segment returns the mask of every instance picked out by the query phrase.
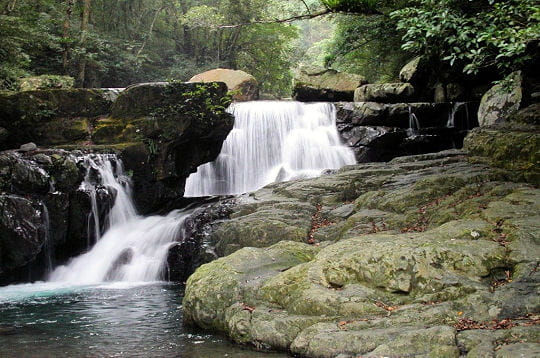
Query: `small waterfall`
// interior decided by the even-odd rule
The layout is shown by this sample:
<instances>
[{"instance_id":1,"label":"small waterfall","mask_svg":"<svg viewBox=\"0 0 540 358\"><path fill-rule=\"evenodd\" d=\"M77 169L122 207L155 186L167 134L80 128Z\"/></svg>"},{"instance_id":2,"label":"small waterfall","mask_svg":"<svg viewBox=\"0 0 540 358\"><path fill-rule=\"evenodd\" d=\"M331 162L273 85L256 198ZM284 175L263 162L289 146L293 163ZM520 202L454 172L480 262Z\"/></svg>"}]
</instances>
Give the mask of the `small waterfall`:
<instances>
[{"instance_id":1,"label":"small waterfall","mask_svg":"<svg viewBox=\"0 0 540 358\"><path fill-rule=\"evenodd\" d=\"M324 169L337 169L343 166L356 163L353 151L341 143L336 127L336 111L334 105L327 103L313 103L309 104L297 102L267 101L233 103L228 111L236 117L234 127L225 141L220 154L214 162L199 166L197 172L191 175L186 182L185 196L190 197L216 195L239 194L254 191L272 182L289 180L297 178L318 176Z\"/></svg>"},{"instance_id":2,"label":"small waterfall","mask_svg":"<svg viewBox=\"0 0 540 358\"><path fill-rule=\"evenodd\" d=\"M420 128L420 124L418 119L414 112L412 110L411 106L408 106L409 120L409 127L407 131L408 136L413 136L417 135Z\"/></svg>"},{"instance_id":3,"label":"small waterfall","mask_svg":"<svg viewBox=\"0 0 540 358\"><path fill-rule=\"evenodd\" d=\"M86 170L84 179L80 186L79 190L88 193L91 203L91 211L88 217L87 231L88 243L88 247L101 238L101 233L112 225L123 223L136 216L136 212L130 198L131 196L129 179L124 173L121 161L117 160L115 156L110 154L104 154L100 155L87 155L79 158ZM116 196L116 200L105 223L101 223L100 220L97 197L99 192L103 190Z\"/></svg>"},{"instance_id":4,"label":"small waterfall","mask_svg":"<svg viewBox=\"0 0 540 358\"><path fill-rule=\"evenodd\" d=\"M468 106L466 102L455 102L448 116L448 120L446 126L448 128L452 128L456 127L456 115L462 107L464 107L465 113L464 129L470 129L471 127L469 121L469 111Z\"/></svg>"},{"instance_id":5,"label":"small waterfall","mask_svg":"<svg viewBox=\"0 0 540 358\"><path fill-rule=\"evenodd\" d=\"M50 218L48 209L44 202L42 206L43 211L42 212L43 220L45 228L45 238L43 247L43 251L45 256L45 261L47 275L51 273L53 269L53 256L51 246L51 237Z\"/></svg>"},{"instance_id":6,"label":"small waterfall","mask_svg":"<svg viewBox=\"0 0 540 358\"><path fill-rule=\"evenodd\" d=\"M87 168L87 174L81 189L95 193L96 188L103 186L115 193L115 199L114 204L108 215L108 229L95 244L90 251L71 260L67 265L58 267L51 273L49 281L60 282L66 282L72 284L92 284L107 281L155 281L162 278L164 263L170 246L182 233L184 220L190 215L186 212L174 211L166 216L158 216L142 217L137 215L131 198L130 180L124 173L121 161L117 160L114 155L93 155L83 157L84 164ZM94 214L93 225L99 226L99 220L96 207L91 208Z\"/></svg>"}]
</instances>

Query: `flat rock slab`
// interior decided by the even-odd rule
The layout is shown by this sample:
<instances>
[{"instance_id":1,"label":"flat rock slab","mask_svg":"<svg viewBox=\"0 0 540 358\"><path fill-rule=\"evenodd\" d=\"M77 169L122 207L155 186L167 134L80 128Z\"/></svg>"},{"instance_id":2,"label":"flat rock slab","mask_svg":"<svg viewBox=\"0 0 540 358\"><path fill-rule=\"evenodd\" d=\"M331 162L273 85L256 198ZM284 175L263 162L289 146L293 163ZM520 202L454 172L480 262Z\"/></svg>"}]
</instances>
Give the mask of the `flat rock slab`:
<instances>
[{"instance_id":1,"label":"flat rock slab","mask_svg":"<svg viewBox=\"0 0 540 358\"><path fill-rule=\"evenodd\" d=\"M540 191L531 185L506 181L507 172L481 164L470 164L462 151L446 152L398 158L388 163L374 163L344 167L335 173L317 178L270 185L254 193L243 203L234 208L230 219L219 226L211 236L225 256L201 267L188 280L183 306L185 322L209 329L222 331L237 342L287 351L307 357L407 356L430 357L458 357L476 352L501 357L524 352L529 355L539 350L536 312L540 310L538 260L540 253Z\"/></svg>"}]
</instances>

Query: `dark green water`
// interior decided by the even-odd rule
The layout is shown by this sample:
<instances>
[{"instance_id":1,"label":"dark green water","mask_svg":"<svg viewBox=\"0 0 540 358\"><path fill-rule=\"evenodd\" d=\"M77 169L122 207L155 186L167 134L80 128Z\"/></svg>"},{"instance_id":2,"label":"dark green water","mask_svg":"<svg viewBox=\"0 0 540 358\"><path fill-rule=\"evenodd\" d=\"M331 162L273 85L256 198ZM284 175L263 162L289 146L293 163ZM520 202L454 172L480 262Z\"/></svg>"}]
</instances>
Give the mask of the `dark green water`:
<instances>
[{"instance_id":1,"label":"dark green water","mask_svg":"<svg viewBox=\"0 0 540 358\"><path fill-rule=\"evenodd\" d=\"M182 312L181 308L182 288L177 285L161 283L136 285L120 283L89 287L64 287L58 284L47 283L11 286L0 288L0 357L190 357L203 358L222 357L243 358L266 357L271 358L288 357L279 353L262 353L232 345L224 338L182 326Z\"/></svg>"}]
</instances>

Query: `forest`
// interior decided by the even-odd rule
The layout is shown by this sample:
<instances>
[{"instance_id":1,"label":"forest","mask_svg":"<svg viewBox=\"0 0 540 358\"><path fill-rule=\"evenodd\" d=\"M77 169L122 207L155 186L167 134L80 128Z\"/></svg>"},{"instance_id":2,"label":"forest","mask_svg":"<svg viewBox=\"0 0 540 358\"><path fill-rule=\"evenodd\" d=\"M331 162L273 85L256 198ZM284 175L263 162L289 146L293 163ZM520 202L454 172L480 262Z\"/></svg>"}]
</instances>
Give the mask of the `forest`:
<instances>
[{"instance_id":1,"label":"forest","mask_svg":"<svg viewBox=\"0 0 540 358\"><path fill-rule=\"evenodd\" d=\"M540 36L540 10L536 0L295 0L291 1L263 0L0 0L0 89L17 89L18 78L36 75L68 75L75 78L77 87L123 87L136 82L189 79L194 74L218 67L244 70L258 78L263 93L286 97L290 95L291 70L301 65L316 64L363 75L371 82L391 81L395 79L401 66L416 54L425 54L436 59L446 67L470 74L496 70L498 79L521 65L527 58L526 45Z\"/></svg>"}]
</instances>

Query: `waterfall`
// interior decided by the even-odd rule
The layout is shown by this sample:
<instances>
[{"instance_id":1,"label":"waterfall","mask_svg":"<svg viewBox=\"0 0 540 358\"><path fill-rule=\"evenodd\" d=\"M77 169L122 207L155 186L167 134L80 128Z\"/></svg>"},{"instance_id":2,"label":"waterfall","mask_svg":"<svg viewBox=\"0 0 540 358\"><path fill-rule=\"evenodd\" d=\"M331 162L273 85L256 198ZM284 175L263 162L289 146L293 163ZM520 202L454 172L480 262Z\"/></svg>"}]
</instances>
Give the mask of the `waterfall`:
<instances>
[{"instance_id":1,"label":"waterfall","mask_svg":"<svg viewBox=\"0 0 540 358\"><path fill-rule=\"evenodd\" d=\"M235 118L234 127L225 141L220 154L214 162L202 165L188 179L186 183L185 196L190 197L216 195L239 194L254 191L272 182L289 180L297 178L318 176L324 169L337 169L343 166L356 163L353 151L341 143L336 126L336 111L334 105L327 103L313 103L309 104L297 102L269 101L233 103L228 110Z\"/></svg>"},{"instance_id":2,"label":"waterfall","mask_svg":"<svg viewBox=\"0 0 540 358\"><path fill-rule=\"evenodd\" d=\"M142 217L137 215L131 197L130 180L124 173L121 161L113 155L91 155L83 158L87 171L84 181L81 185L81 189L95 194L96 188L104 187L115 194L114 204L108 215L108 228L90 251L71 260L67 265L58 267L50 274L49 281L60 282L66 282L72 284L91 284L107 281L156 281L162 277L165 260L170 246L182 233L183 227L182 223L189 214L185 212L175 211L166 216L158 216ZM94 218L93 224L97 226L99 233L99 218L97 214L97 208L92 207ZM93 204L97 205L94 199Z\"/></svg>"},{"instance_id":3,"label":"waterfall","mask_svg":"<svg viewBox=\"0 0 540 358\"><path fill-rule=\"evenodd\" d=\"M456 125L456 115L461 108L462 107L464 107L465 111L465 120L463 124L465 130L466 129L470 129L469 116L469 112L467 102L455 102L453 105L452 109L449 113L447 122L446 127L451 128L455 127Z\"/></svg>"},{"instance_id":4,"label":"waterfall","mask_svg":"<svg viewBox=\"0 0 540 358\"><path fill-rule=\"evenodd\" d=\"M418 132L420 128L420 124L418 119L414 112L412 110L411 106L408 106L409 120L409 127L407 131L408 136L415 136Z\"/></svg>"}]
</instances>

